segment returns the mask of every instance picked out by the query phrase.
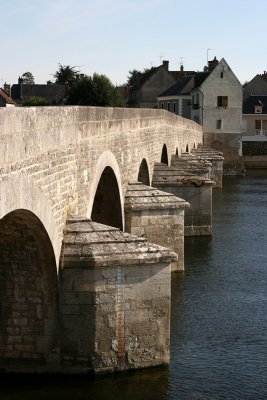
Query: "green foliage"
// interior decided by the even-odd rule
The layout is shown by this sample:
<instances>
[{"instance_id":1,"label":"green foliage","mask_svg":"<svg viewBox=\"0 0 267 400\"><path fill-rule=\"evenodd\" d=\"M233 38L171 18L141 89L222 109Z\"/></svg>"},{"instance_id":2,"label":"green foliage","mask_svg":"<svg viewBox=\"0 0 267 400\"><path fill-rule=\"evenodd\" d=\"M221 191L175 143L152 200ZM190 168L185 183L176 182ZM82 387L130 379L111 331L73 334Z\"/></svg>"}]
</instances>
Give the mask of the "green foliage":
<instances>
[{"instance_id":1,"label":"green foliage","mask_svg":"<svg viewBox=\"0 0 267 400\"><path fill-rule=\"evenodd\" d=\"M72 67L68 65L64 66L59 63L59 67L55 74L53 75L55 79L55 83L58 84L64 84L68 83L70 87L71 86L72 86L79 77L79 72L74 65L73 67Z\"/></svg>"},{"instance_id":2,"label":"green foliage","mask_svg":"<svg viewBox=\"0 0 267 400\"><path fill-rule=\"evenodd\" d=\"M118 90L106 76L95 73L92 77L90 76L85 76L76 81L70 89L68 98L67 103L71 105L103 106L118 107L123 106L123 102Z\"/></svg>"},{"instance_id":3,"label":"green foliage","mask_svg":"<svg viewBox=\"0 0 267 400\"><path fill-rule=\"evenodd\" d=\"M129 71L129 74L127 78L127 83L129 86L138 88L141 83L145 80L147 76L156 70L156 67L152 67L150 68L146 68L142 71L135 69Z\"/></svg>"},{"instance_id":4,"label":"green foliage","mask_svg":"<svg viewBox=\"0 0 267 400\"><path fill-rule=\"evenodd\" d=\"M137 86L139 85L139 81L142 75L142 72L140 70L134 69L130 71L129 70L129 74L127 78L127 84L130 86Z\"/></svg>"},{"instance_id":5,"label":"green foliage","mask_svg":"<svg viewBox=\"0 0 267 400\"><path fill-rule=\"evenodd\" d=\"M22 74L21 78L23 79L23 83L26 84L33 84L35 83L34 80L33 74L30 72L26 72Z\"/></svg>"},{"instance_id":6,"label":"green foliage","mask_svg":"<svg viewBox=\"0 0 267 400\"><path fill-rule=\"evenodd\" d=\"M49 103L45 98L39 97L35 96L37 97L32 96L27 98L26 101L24 101L23 105L26 106L45 106L49 105Z\"/></svg>"}]
</instances>

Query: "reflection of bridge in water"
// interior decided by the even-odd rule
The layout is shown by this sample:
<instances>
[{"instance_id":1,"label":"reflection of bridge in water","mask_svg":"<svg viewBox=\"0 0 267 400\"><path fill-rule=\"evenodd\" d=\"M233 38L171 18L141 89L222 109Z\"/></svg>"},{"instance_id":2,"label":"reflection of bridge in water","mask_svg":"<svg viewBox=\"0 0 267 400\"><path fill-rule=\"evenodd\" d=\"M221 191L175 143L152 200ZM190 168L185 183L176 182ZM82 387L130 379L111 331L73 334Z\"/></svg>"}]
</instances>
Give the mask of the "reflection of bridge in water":
<instances>
[{"instance_id":1,"label":"reflection of bridge in water","mask_svg":"<svg viewBox=\"0 0 267 400\"><path fill-rule=\"evenodd\" d=\"M0 253L0 368L4 371L33 372L105 372L158 365L169 362L170 270L183 269L183 235L211 235L211 193L213 184L221 185L222 157L217 153L198 147L202 142L202 128L195 123L161 110L66 107L33 109L21 108L0 110L1 155L0 220L1 228Z\"/></svg>"}]
</instances>

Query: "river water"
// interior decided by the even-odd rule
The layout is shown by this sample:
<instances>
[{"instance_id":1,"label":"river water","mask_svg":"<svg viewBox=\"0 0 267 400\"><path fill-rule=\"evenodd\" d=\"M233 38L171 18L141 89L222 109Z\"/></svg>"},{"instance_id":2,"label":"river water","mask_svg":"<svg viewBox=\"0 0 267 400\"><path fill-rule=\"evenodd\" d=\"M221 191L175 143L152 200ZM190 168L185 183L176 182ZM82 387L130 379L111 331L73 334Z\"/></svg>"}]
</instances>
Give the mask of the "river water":
<instances>
[{"instance_id":1,"label":"river water","mask_svg":"<svg viewBox=\"0 0 267 400\"><path fill-rule=\"evenodd\" d=\"M91 380L77 377L31 378L27 380L10 379L0 386L0 400L58 400L62 399L125 400L267 400L267 174L260 176L230 177L225 179L223 189L213 189L213 238L186 238L185 251L186 272L175 274L172 279L171 359L169 368L158 369Z\"/></svg>"}]
</instances>

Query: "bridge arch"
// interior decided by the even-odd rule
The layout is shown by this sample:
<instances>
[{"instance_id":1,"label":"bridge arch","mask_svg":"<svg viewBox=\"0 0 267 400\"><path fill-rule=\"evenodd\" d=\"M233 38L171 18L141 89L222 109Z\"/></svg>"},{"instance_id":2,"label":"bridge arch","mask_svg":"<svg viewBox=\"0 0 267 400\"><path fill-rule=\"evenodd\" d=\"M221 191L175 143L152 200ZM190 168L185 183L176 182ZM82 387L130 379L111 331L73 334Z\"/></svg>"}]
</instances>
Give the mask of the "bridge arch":
<instances>
[{"instance_id":1,"label":"bridge arch","mask_svg":"<svg viewBox=\"0 0 267 400\"><path fill-rule=\"evenodd\" d=\"M58 291L57 268L53 246L44 226L36 215L25 209L17 209L4 216L0 221L0 341L4 350L1 355L0 366L7 372L19 367L27 366L25 372L35 372L35 368L44 368L49 364L52 352L56 357L58 345L57 341L58 301Z\"/></svg>"},{"instance_id":2,"label":"bridge arch","mask_svg":"<svg viewBox=\"0 0 267 400\"><path fill-rule=\"evenodd\" d=\"M122 230L124 229L124 217L122 212L123 208L123 199L121 181L121 176L118 163L113 153L109 151L104 151L98 160L95 170L93 181L91 185L91 193L89 199L88 213L87 214L93 221L116 227Z\"/></svg>"},{"instance_id":3,"label":"bridge arch","mask_svg":"<svg viewBox=\"0 0 267 400\"><path fill-rule=\"evenodd\" d=\"M9 176L7 180L2 180L0 187L0 197L1 201L0 214L0 219L15 210L24 209L33 213L42 223L49 237L53 247L57 265L58 267L61 248L62 238L56 223L53 213L51 204L33 178L23 173L17 175Z\"/></svg>"},{"instance_id":4,"label":"bridge arch","mask_svg":"<svg viewBox=\"0 0 267 400\"><path fill-rule=\"evenodd\" d=\"M166 144L164 142L164 144L162 148L161 156L161 160L160 162L164 164L169 165L168 160L168 153Z\"/></svg>"},{"instance_id":5,"label":"bridge arch","mask_svg":"<svg viewBox=\"0 0 267 400\"><path fill-rule=\"evenodd\" d=\"M138 181L143 183L144 184L148 186L150 186L150 182L149 171L148 164L145 158L143 158L140 165L138 175Z\"/></svg>"}]
</instances>

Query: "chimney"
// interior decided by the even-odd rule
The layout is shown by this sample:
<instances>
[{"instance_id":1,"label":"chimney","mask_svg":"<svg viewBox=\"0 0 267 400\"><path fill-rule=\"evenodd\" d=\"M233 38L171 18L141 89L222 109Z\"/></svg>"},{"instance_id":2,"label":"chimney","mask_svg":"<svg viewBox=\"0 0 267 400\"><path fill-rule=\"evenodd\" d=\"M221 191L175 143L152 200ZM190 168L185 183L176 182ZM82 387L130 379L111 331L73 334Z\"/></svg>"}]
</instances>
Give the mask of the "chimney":
<instances>
[{"instance_id":1,"label":"chimney","mask_svg":"<svg viewBox=\"0 0 267 400\"><path fill-rule=\"evenodd\" d=\"M211 71L217 66L219 62L216 58L215 56L214 59L212 61L208 61L208 69L209 73Z\"/></svg>"},{"instance_id":2,"label":"chimney","mask_svg":"<svg viewBox=\"0 0 267 400\"><path fill-rule=\"evenodd\" d=\"M181 63L180 66L180 71L178 73L179 78L181 78L185 76L184 69L184 67Z\"/></svg>"},{"instance_id":3,"label":"chimney","mask_svg":"<svg viewBox=\"0 0 267 400\"><path fill-rule=\"evenodd\" d=\"M162 67L163 65L164 69L166 69L167 72L169 69L169 61L167 60L163 60Z\"/></svg>"},{"instance_id":4,"label":"chimney","mask_svg":"<svg viewBox=\"0 0 267 400\"><path fill-rule=\"evenodd\" d=\"M6 83L6 81L4 85L4 90L6 94L10 97L11 93L11 89L10 91L11 88L11 85Z\"/></svg>"},{"instance_id":5,"label":"chimney","mask_svg":"<svg viewBox=\"0 0 267 400\"><path fill-rule=\"evenodd\" d=\"M18 96L22 103L23 93L23 80L20 76L18 79L18 88L19 86L18 93L19 91L18 95L20 96Z\"/></svg>"}]
</instances>

